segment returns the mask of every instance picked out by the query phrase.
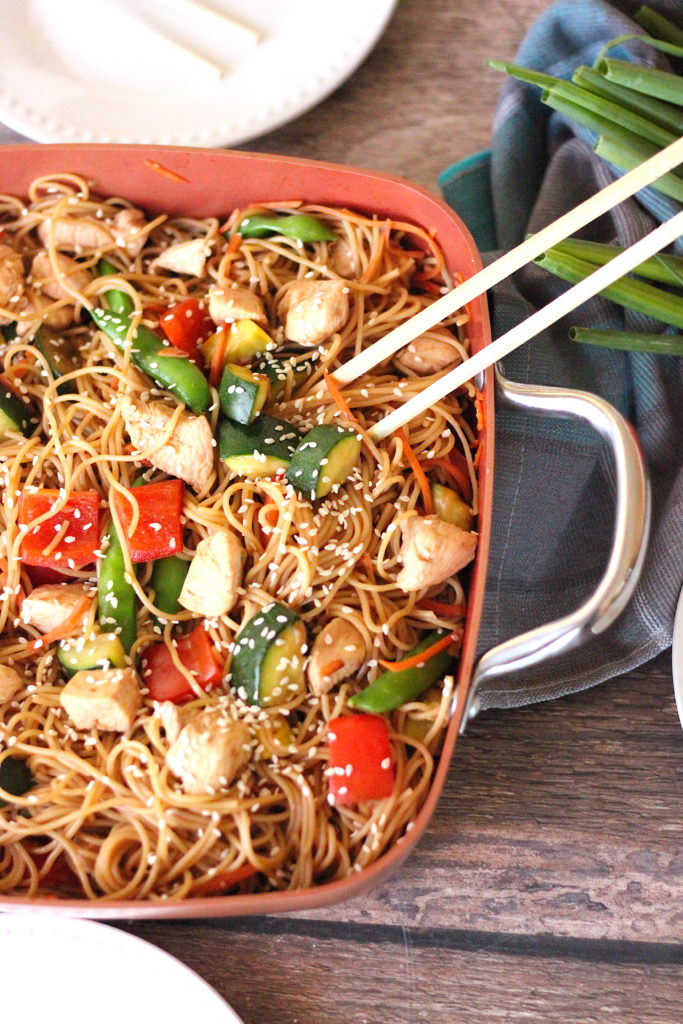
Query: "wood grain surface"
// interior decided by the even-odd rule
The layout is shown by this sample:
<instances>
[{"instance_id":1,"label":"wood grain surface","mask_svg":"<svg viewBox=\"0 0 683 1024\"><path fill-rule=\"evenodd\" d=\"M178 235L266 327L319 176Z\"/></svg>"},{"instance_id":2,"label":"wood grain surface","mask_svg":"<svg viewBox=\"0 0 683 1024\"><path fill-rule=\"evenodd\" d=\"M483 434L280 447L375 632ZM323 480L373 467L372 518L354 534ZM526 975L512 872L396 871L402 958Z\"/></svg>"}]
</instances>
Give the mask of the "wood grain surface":
<instances>
[{"instance_id":1,"label":"wood grain surface","mask_svg":"<svg viewBox=\"0 0 683 1024\"><path fill-rule=\"evenodd\" d=\"M477 719L460 745L439 808L421 845L396 876L367 896L326 909L290 915L193 922L128 922L120 926L171 952L215 986L247 1024L374 1024L432 1021L484 1024L506 1021L528 1024L679 1024L683 1017L683 739L674 704L668 654L644 668L592 690L549 703L511 711L489 712ZM242 148L350 163L406 176L436 191L438 173L450 163L488 145L500 77L484 65L488 57L509 58L547 0L401 0L384 38L356 73L328 99L292 123L247 144ZM0 127L0 142L19 140L9 129Z\"/></svg>"}]
</instances>

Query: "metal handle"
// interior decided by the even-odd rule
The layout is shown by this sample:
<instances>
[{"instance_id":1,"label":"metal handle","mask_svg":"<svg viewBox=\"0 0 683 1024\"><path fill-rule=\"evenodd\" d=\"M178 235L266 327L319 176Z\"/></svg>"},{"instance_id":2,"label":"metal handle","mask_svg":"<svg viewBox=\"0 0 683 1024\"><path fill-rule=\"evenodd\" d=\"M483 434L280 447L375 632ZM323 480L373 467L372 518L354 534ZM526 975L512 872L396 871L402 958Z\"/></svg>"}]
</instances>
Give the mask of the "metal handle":
<instances>
[{"instance_id":1,"label":"metal handle","mask_svg":"<svg viewBox=\"0 0 683 1024\"><path fill-rule=\"evenodd\" d=\"M536 665L547 659L572 650L611 625L627 604L637 583L645 556L650 522L650 493L647 469L635 434L625 418L605 400L586 392L508 381L496 367L496 393L499 404L510 409L547 415L555 418L570 417L581 420L593 427L611 447L615 467L616 489L615 519L611 551L605 571L593 594L574 612L501 643L482 655L474 668L461 730L479 710L478 689L484 681L510 672Z\"/></svg>"}]
</instances>

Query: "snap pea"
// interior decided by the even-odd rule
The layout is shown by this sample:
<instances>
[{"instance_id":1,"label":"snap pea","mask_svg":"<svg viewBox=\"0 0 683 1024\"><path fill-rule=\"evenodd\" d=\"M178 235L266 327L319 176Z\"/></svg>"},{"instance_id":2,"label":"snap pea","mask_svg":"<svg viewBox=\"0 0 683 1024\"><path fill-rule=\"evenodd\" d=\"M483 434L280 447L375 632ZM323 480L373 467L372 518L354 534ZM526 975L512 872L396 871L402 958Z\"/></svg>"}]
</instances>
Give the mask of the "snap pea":
<instances>
[{"instance_id":1,"label":"snap pea","mask_svg":"<svg viewBox=\"0 0 683 1024\"><path fill-rule=\"evenodd\" d=\"M106 292L105 295L110 311L118 315L129 316L134 312L135 306L133 301L127 293L119 289L111 289ZM110 262L103 257L98 264L98 271L101 276L113 275L119 273L118 269Z\"/></svg>"},{"instance_id":2,"label":"snap pea","mask_svg":"<svg viewBox=\"0 0 683 1024\"><path fill-rule=\"evenodd\" d=\"M400 671L386 671L361 692L351 697L348 702L351 707L367 712L379 714L389 712L417 698L430 686L446 674L454 661L453 655L446 649L437 653L427 661L418 666ZM436 643L443 637L447 635L445 630L436 630L427 635L418 645L405 655L405 659L420 653Z\"/></svg>"},{"instance_id":3,"label":"snap pea","mask_svg":"<svg viewBox=\"0 0 683 1024\"><path fill-rule=\"evenodd\" d=\"M151 584L154 590L154 603L158 609L168 615L173 615L181 609L178 599L181 591L189 568L189 562L174 555L163 558L158 559L154 562L151 579Z\"/></svg>"},{"instance_id":4,"label":"snap pea","mask_svg":"<svg viewBox=\"0 0 683 1024\"><path fill-rule=\"evenodd\" d=\"M287 214L268 213L250 215L242 220L236 230L243 238L261 238L275 234L280 235L303 242L334 241L337 237L328 226L313 216L306 214Z\"/></svg>"},{"instance_id":5,"label":"snap pea","mask_svg":"<svg viewBox=\"0 0 683 1024\"><path fill-rule=\"evenodd\" d=\"M109 542L100 566L98 585L98 614L100 625L106 630L115 630L127 654L137 638L136 617L136 595L133 586L126 579L126 569L121 542L113 522L111 522L107 536Z\"/></svg>"},{"instance_id":6,"label":"snap pea","mask_svg":"<svg viewBox=\"0 0 683 1024\"><path fill-rule=\"evenodd\" d=\"M14 796L21 796L33 787L35 780L25 761L17 758L6 757L0 765L0 788ZM0 799L0 808L6 804L6 800Z\"/></svg>"},{"instance_id":7,"label":"snap pea","mask_svg":"<svg viewBox=\"0 0 683 1024\"><path fill-rule=\"evenodd\" d=\"M169 346L155 333L140 323L132 333L131 342L127 340L130 329L130 316L118 315L95 307L90 312L98 327L122 350L131 345L131 360L144 372L148 374L158 385L171 391L194 413L199 414L206 412L211 402L211 391L206 378L196 365L190 361L186 354L165 357L163 353Z\"/></svg>"}]
</instances>

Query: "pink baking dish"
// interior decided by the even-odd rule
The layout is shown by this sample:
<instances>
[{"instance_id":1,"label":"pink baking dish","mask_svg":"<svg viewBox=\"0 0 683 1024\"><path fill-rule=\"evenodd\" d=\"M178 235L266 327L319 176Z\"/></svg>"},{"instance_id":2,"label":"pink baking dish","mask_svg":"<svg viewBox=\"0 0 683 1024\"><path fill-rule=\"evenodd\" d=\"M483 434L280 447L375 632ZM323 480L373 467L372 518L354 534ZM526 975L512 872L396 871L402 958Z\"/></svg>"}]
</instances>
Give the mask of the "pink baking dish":
<instances>
[{"instance_id":1,"label":"pink baking dish","mask_svg":"<svg viewBox=\"0 0 683 1024\"><path fill-rule=\"evenodd\" d=\"M479 468L480 481L479 546L471 576L468 616L462 648L457 694L442 753L426 800L411 832L367 869L351 877L304 890L159 901L100 901L12 898L0 899L0 911L57 913L94 918L169 918L226 916L299 910L325 905L357 895L382 881L403 862L419 841L435 809L464 722L477 710L477 687L490 676L535 663L547 656L571 648L610 623L623 607L637 579L647 533L648 494L644 466L628 425L606 403L585 394L511 384L490 369L478 383L483 392L484 430ZM589 422L607 438L615 453L618 495L612 556L602 581L592 598L573 614L498 647L475 662L479 621L482 614L493 505L494 389L500 404L553 415L574 415ZM349 207L370 214L413 222L435 233L451 274L469 278L481 268L480 258L470 234L453 210L426 190L402 179L355 168L273 155L165 147L93 145L12 145L0 149L0 192L25 195L28 184L38 176L59 171L77 172L93 181L95 191L104 195L121 195L148 210L196 216L224 215L236 206L257 202L298 198L311 202ZM469 336L475 353L490 342L490 329L486 302L483 296L470 304ZM155 161L187 180L175 182L151 169L145 161Z\"/></svg>"}]
</instances>

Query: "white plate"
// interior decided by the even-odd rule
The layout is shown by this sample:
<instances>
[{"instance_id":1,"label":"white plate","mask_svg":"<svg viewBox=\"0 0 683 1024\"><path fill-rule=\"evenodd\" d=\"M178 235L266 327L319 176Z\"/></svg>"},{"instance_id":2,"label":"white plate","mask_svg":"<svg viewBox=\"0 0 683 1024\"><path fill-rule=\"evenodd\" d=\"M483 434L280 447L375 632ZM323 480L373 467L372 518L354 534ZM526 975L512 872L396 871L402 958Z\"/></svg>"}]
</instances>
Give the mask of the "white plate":
<instances>
[{"instance_id":1,"label":"white plate","mask_svg":"<svg viewBox=\"0 0 683 1024\"><path fill-rule=\"evenodd\" d=\"M0 37L5 41L0 69L0 119L17 131L41 142L110 142L232 147L285 123L320 101L354 70L382 34L397 0L202 0L204 11L192 6L192 0L23 0L0 3ZM257 44L227 21L206 11L207 7L230 14L261 33ZM180 40L192 51L227 70L223 77L171 40Z\"/></svg>"},{"instance_id":2,"label":"white plate","mask_svg":"<svg viewBox=\"0 0 683 1024\"><path fill-rule=\"evenodd\" d=\"M190 969L160 949L128 933L98 923L31 914L25 915L0 915L0 962L3 974L3 1018L16 1020L65 1022L83 1017L105 1024L119 1024L123 1021L162 1021L166 1024L187 1024L192 1021L205 1021L214 1024L242 1024L240 1019L209 985Z\"/></svg>"},{"instance_id":3,"label":"white plate","mask_svg":"<svg viewBox=\"0 0 683 1024\"><path fill-rule=\"evenodd\" d=\"M680 721L683 727L683 589L679 598L674 624L672 650L672 666L675 698Z\"/></svg>"}]
</instances>

